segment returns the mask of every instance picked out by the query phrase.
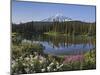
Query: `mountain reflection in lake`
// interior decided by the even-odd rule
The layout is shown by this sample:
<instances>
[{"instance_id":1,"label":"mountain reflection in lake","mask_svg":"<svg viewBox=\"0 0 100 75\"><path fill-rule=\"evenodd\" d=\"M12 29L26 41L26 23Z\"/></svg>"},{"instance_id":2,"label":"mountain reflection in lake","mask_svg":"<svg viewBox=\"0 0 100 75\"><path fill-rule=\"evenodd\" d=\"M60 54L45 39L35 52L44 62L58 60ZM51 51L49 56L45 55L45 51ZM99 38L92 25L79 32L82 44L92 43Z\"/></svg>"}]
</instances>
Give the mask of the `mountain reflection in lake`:
<instances>
[{"instance_id":1,"label":"mountain reflection in lake","mask_svg":"<svg viewBox=\"0 0 100 75\"><path fill-rule=\"evenodd\" d=\"M43 45L44 47L44 53L47 54L53 55L56 56L71 55L83 54L84 53L96 47L93 45L93 37L81 36L54 36L44 35L40 35L38 36L33 36L30 41L34 43L39 43Z\"/></svg>"}]
</instances>

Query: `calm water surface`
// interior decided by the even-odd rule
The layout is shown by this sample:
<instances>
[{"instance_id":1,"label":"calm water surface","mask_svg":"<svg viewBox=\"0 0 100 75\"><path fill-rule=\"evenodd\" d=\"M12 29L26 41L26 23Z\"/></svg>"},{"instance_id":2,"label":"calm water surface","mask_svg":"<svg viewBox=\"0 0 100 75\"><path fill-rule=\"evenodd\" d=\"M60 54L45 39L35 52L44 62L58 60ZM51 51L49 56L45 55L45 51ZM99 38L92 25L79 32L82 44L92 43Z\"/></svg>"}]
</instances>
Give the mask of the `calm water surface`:
<instances>
[{"instance_id":1,"label":"calm water surface","mask_svg":"<svg viewBox=\"0 0 100 75\"><path fill-rule=\"evenodd\" d=\"M82 54L93 49L94 48L96 47L93 45L93 37L89 37L85 36L84 37L80 36L51 36L45 35L41 35L39 36L31 37L33 38L29 41L32 41L34 43L39 43L43 45L44 47L44 52L45 54L49 54L55 56L72 55Z\"/></svg>"}]
</instances>

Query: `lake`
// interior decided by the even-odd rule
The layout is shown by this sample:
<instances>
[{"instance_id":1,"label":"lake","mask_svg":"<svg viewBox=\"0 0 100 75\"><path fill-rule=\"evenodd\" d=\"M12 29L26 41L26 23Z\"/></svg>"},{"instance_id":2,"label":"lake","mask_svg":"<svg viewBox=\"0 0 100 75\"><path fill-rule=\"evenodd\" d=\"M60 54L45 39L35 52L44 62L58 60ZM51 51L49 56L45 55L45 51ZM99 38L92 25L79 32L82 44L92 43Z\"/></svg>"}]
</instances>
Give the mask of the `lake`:
<instances>
[{"instance_id":1,"label":"lake","mask_svg":"<svg viewBox=\"0 0 100 75\"><path fill-rule=\"evenodd\" d=\"M31 38L27 36L26 35L26 39L24 35L24 42L27 38L27 41L34 42L32 43L37 43L41 44L44 48L43 52L46 54L49 54L54 56L58 56L73 55L84 54L85 52L90 51L94 48L95 48L94 42L93 41L93 37L81 36L73 36L75 35L71 36L56 36L42 35L38 35L34 36L31 36Z\"/></svg>"}]
</instances>

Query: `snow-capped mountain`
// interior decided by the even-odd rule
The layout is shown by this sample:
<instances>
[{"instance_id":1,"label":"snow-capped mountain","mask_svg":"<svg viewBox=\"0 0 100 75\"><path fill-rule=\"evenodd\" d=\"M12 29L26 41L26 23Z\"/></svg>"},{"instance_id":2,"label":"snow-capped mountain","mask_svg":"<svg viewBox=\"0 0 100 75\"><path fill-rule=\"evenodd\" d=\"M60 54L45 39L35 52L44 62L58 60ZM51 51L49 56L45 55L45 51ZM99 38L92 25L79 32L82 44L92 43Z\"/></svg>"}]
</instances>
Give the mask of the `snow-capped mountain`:
<instances>
[{"instance_id":1,"label":"snow-capped mountain","mask_svg":"<svg viewBox=\"0 0 100 75\"><path fill-rule=\"evenodd\" d=\"M52 22L57 21L61 22L68 21L72 21L72 19L68 17L64 16L60 14L56 14L58 15L52 16L51 17L41 20L44 22Z\"/></svg>"}]
</instances>

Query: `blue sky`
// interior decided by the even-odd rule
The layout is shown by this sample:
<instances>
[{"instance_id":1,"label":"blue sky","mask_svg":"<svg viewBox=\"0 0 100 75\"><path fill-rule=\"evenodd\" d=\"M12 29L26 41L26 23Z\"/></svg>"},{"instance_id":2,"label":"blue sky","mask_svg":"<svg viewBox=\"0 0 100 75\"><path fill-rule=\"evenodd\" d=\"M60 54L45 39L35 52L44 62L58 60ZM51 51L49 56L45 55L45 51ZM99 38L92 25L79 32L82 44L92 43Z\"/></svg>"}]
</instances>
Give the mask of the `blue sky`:
<instances>
[{"instance_id":1,"label":"blue sky","mask_svg":"<svg viewBox=\"0 0 100 75\"><path fill-rule=\"evenodd\" d=\"M65 4L61 4L45 3L41 3L31 2L27 2L13 1L12 4L12 22L15 23L25 22L34 21L38 21L42 20L51 16L53 16L57 14L62 14L64 16L72 18L73 20L77 20L89 22L95 22L95 12L96 14L95 10L95 6L91 6L77 5Z\"/></svg>"}]
</instances>

